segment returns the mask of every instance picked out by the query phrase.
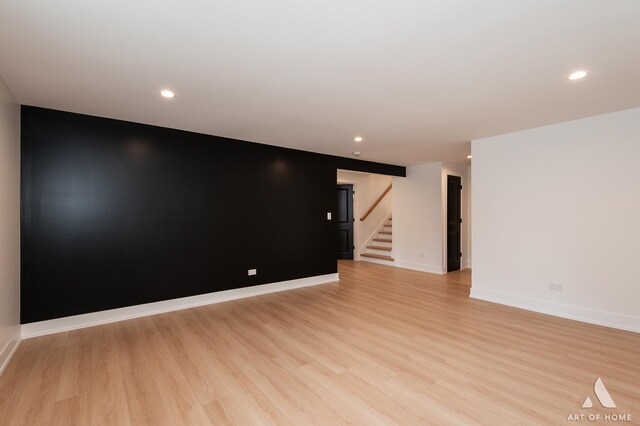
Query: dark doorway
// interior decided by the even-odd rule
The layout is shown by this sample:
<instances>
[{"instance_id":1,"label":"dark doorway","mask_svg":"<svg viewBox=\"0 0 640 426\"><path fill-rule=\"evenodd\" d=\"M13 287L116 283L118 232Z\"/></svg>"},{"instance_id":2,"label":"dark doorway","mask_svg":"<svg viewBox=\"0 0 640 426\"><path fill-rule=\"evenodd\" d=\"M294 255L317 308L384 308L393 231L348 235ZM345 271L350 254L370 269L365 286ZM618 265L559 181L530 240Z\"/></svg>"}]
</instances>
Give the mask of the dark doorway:
<instances>
[{"instance_id":1,"label":"dark doorway","mask_svg":"<svg viewBox=\"0 0 640 426\"><path fill-rule=\"evenodd\" d=\"M447 272L459 270L461 266L461 225L462 221L461 214L461 192L462 186L461 177L448 175L447 178Z\"/></svg>"},{"instance_id":2,"label":"dark doorway","mask_svg":"<svg viewBox=\"0 0 640 426\"><path fill-rule=\"evenodd\" d=\"M336 213L337 231L337 258L353 260L354 242L353 192L353 185L349 184L339 184L337 187L337 209Z\"/></svg>"}]
</instances>

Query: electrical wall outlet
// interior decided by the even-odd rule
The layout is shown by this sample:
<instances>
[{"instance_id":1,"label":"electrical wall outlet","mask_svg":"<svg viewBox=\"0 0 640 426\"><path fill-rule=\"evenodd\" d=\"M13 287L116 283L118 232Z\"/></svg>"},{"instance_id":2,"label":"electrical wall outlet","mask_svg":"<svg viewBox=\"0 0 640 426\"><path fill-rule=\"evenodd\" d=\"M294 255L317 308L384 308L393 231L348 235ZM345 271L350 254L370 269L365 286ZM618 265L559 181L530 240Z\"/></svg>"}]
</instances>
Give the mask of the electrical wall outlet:
<instances>
[{"instance_id":1,"label":"electrical wall outlet","mask_svg":"<svg viewBox=\"0 0 640 426\"><path fill-rule=\"evenodd\" d=\"M257 269L249 269L248 272L248 276L258 275L257 274Z\"/></svg>"},{"instance_id":2,"label":"electrical wall outlet","mask_svg":"<svg viewBox=\"0 0 640 426\"><path fill-rule=\"evenodd\" d=\"M332 214L331 212L327 212L327 220L331 220L332 218Z\"/></svg>"},{"instance_id":3,"label":"electrical wall outlet","mask_svg":"<svg viewBox=\"0 0 640 426\"><path fill-rule=\"evenodd\" d=\"M562 284L556 283L550 283L549 285L549 289L551 290L558 291L562 291Z\"/></svg>"}]
</instances>

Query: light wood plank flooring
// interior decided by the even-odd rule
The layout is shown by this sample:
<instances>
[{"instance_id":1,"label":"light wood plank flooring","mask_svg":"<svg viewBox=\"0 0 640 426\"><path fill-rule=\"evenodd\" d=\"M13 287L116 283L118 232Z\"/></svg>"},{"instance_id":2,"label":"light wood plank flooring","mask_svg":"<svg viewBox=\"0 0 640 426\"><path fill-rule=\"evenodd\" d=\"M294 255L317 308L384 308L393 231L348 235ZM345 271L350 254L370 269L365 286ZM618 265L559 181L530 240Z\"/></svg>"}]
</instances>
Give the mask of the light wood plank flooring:
<instances>
[{"instance_id":1,"label":"light wood plank flooring","mask_svg":"<svg viewBox=\"0 0 640 426\"><path fill-rule=\"evenodd\" d=\"M339 266L341 282L262 296L48 336L23 341L0 380L0 425L56 424L94 425L321 424L479 424L492 425L565 424L569 413L597 414L630 413L634 424L640 420L640 335L591 325L469 299L470 272L464 271L441 276L362 262L343 261ZM592 388L597 376L602 378L618 408L601 408ZM579 408L587 395L595 402L592 409Z\"/></svg>"}]
</instances>

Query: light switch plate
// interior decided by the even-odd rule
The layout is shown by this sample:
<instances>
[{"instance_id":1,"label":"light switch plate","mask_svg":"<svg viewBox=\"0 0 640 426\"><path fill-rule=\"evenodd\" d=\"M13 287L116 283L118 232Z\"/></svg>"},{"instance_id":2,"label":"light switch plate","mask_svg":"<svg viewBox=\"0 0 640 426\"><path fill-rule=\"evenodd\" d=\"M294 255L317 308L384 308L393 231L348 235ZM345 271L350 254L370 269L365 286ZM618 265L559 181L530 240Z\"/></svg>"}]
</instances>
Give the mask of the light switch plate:
<instances>
[{"instance_id":1,"label":"light switch plate","mask_svg":"<svg viewBox=\"0 0 640 426\"><path fill-rule=\"evenodd\" d=\"M257 274L257 269L249 269L248 272L248 276L258 275Z\"/></svg>"},{"instance_id":2,"label":"light switch plate","mask_svg":"<svg viewBox=\"0 0 640 426\"><path fill-rule=\"evenodd\" d=\"M327 212L327 220L331 220L332 219L332 215L331 212Z\"/></svg>"}]
</instances>

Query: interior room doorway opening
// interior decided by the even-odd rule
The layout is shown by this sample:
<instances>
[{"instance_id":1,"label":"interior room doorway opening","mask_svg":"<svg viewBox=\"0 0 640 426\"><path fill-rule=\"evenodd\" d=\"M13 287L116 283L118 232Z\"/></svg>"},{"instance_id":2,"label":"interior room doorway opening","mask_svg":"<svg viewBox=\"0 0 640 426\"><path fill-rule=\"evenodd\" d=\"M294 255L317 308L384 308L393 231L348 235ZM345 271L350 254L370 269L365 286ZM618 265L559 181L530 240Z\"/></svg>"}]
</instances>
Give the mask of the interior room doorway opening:
<instances>
[{"instance_id":1,"label":"interior room doorway opening","mask_svg":"<svg viewBox=\"0 0 640 426\"><path fill-rule=\"evenodd\" d=\"M461 269L461 259L462 255L461 248L461 238L462 218L461 203L462 181L461 177L457 176L447 175L447 266L447 272L457 271Z\"/></svg>"}]
</instances>

